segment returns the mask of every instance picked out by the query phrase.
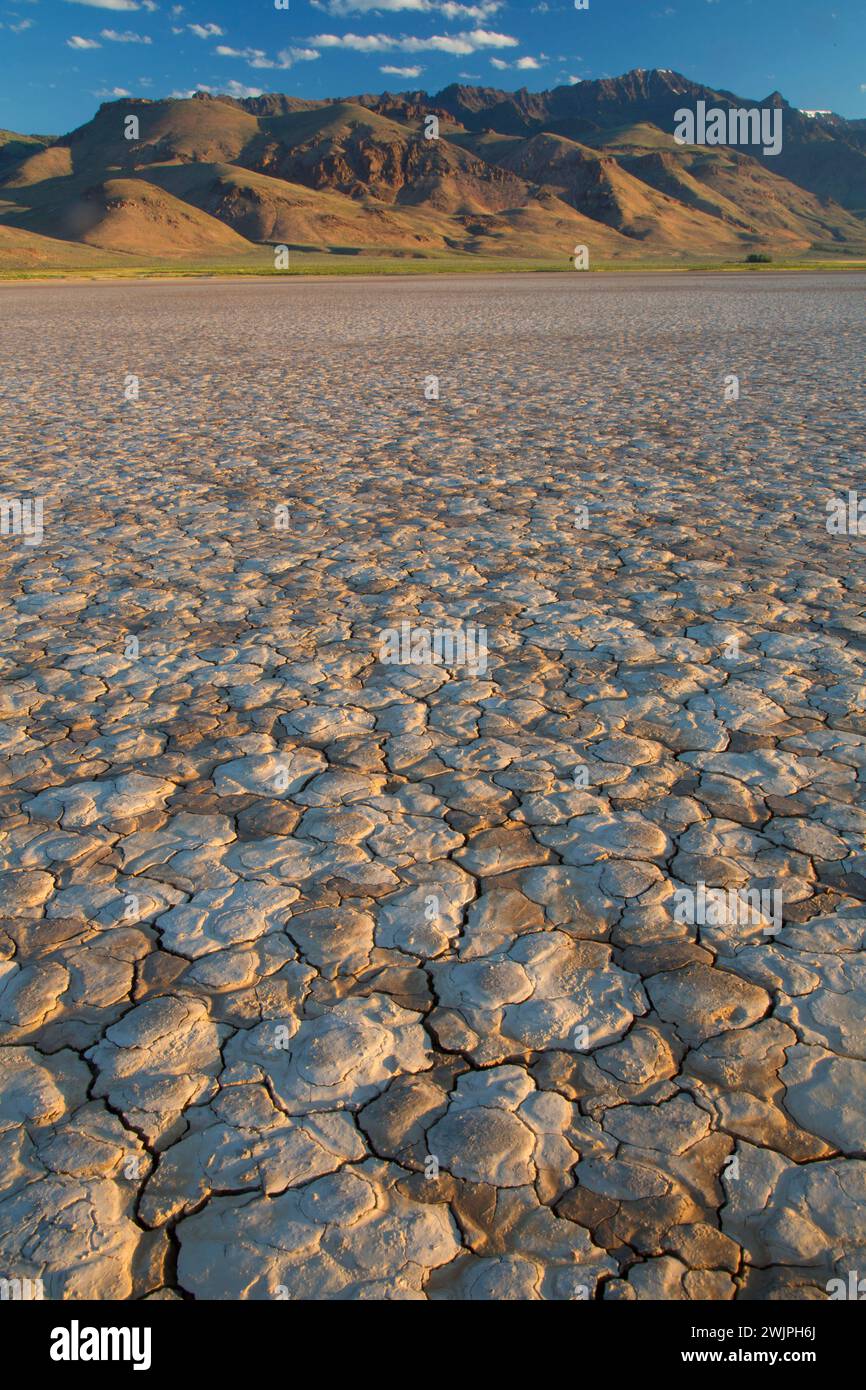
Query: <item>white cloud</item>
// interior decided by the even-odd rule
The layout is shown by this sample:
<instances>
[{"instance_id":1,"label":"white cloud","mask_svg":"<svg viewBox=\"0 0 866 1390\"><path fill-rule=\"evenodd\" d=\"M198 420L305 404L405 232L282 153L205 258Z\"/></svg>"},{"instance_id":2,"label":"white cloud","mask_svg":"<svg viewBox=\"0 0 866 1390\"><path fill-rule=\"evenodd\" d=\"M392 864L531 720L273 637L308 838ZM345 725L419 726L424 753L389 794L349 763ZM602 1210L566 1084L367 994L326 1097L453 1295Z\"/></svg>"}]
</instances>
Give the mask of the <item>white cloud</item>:
<instances>
[{"instance_id":1,"label":"white cloud","mask_svg":"<svg viewBox=\"0 0 866 1390\"><path fill-rule=\"evenodd\" d=\"M420 76L424 70L421 66L414 66L402 67L391 65L385 65L380 67L380 71L384 74L393 75L408 78L416 78Z\"/></svg>"},{"instance_id":2,"label":"white cloud","mask_svg":"<svg viewBox=\"0 0 866 1390\"><path fill-rule=\"evenodd\" d=\"M310 42L318 48L345 48L365 53L396 51L415 53L434 51L463 55L473 53L479 49L516 47L519 41L513 37L492 31L477 28L454 35L433 35L427 38L399 37L386 34L358 35L350 32L344 35L322 34L313 37Z\"/></svg>"},{"instance_id":3,"label":"white cloud","mask_svg":"<svg viewBox=\"0 0 866 1390\"><path fill-rule=\"evenodd\" d=\"M172 99L188 99L199 93L214 95L224 91L228 94L237 98L250 97L256 97L262 95L262 89L245 85L234 79L230 79L224 88L218 88L200 83L193 89L181 90L175 90L170 94Z\"/></svg>"},{"instance_id":4,"label":"white cloud","mask_svg":"<svg viewBox=\"0 0 866 1390\"><path fill-rule=\"evenodd\" d=\"M349 33L341 36L330 34L320 34L312 37L311 41L317 48L337 48L342 47L364 52L387 51L399 46L398 42L385 35L360 36Z\"/></svg>"},{"instance_id":5,"label":"white cloud","mask_svg":"<svg viewBox=\"0 0 866 1390\"><path fill-rule=\"evenodd\" d=\"M220 26L213 23L209 23L201 24L195 23L186 26L188 30L198 37L205 39L212 37L218 37L223 35L224 31Z\"/></svg>"},{"instance_id":6,"label":"white cloud","mask_svg":"<svg viewBox=\"0 0 866 1390\"><path fill-rule=\"evenodd\" d=\"M239 58L246 58L254 56L265 57L264 50L259 50L251 48L239 49L225 45L218 45L215 50L216 54L224 57Z\"/></svg>"},{"instance_id":7,"label":"white cloud","mask_svg":"<svg viewBox=\"0 0 866 1390\"><path fill-rule=\"evenodd\" d=\"M280 51L278 55L278 65L285 68L290 67L296 62L314 61L320 58L320 53L314 48L303 48L291 47Z\"/></svg>"},{"instance_id":8,"label":"white cloud","mask_svg":"<svg viewBox=\"0 0 866 1390\"><path fill-rule=\"evenodd\" d=\"M310 0L314 7L334 17L347 17L354 14L364 14L372 12L392 13L407 12L419 14L440 16L450 20L486 20L503 8L503 0L479 0L475 3L459 3L455 0Z\"/></svg>"},{"instance_id":9,"label":"white cloud","mask_svg":"<svg viewBox=\"0 0 866 1390\"><path fill-rule=\"evenodd\" d=\"M119 98L131 97L132 93L122 87L115 87L111 89L97 91L94 95L98 97Z\"/></svg>"},{"instance_id":10,"label":"white cloud","mask_svg":"<svg viewBox=\"0 0 866 1390\"><path fill-rule=\"evenodd\" d=\"M227 85L227 89L229 94L237 98L250 97L257 97L262 95L262 88L247 86L235 80L230 80Z\"/></svg>"},{"instance_id":11,"label":"white cloud","mask_svg":"<svg viewBox=\"0 0 866 1390\"><path fill-rule=\"evenodd\" d=\"M103 29L101 32L101 37L111 42L126 43L151 44L152 40L149 36L142 35L129 31L120 32L110 29Z\"/></svg>"},{"instance_id":12,"label":"white cloud","mask_svg":"<svg viewBox=\"0 0 866 1390\"><path fill-rule=\"evenodd\" d=\"M512 64L497 58L491 58L490 62L493 67L498 70L507 70L513 68L519 70L538 70L542 65L538 60L530 56L524 56Z\"/></svg>"},{"instance_id":13,"label":"white cloud","mask_svg":"<svg viewBox=\"0 0 866 1390\"><path fill-rule=\"evenodd\" d=\"M411 11L417 13L426 13L431 7L427 0L311 0L313 7L322 10L335 17L345 17L353 14L366 13L371 11L388 12L400 12Z\"/></svg>"},{"instance_id":14,"label":"white cloud","mask_svg":"<svg viewBox=\"0 0 866 1390\"><path fill-rule=\"evenodd\" d=\"M518 40L510 36L493 31L476 28L467 35L462 36L470 40L477 47L512 47L517 46Z\"/></svg>"},{"instance_id":15,"label":"white cloud","mask_svg":"<svg viewBox=\"0 0 866 1390\"><path fill-rule=\"evenodd\" d=\"M198 92L203 92L207 96L218 96L223 91L229 96L261 96L261 88L247 88L243 82L236 82L234 78L230 78L223 88L212 88L205 82L196 82L195 88L189 88L182 92L171 92L172 101L184 101Z\"/></svg>"},{"instance_id":16,"label":"white cloud","mask_svg":"<svg viewBox=\"0 0 866 1390\"><path fill-rule=\"evenodd\" d=\"M489 18L502 8L502 4L497 0L490 0L486 3L482 0L481 3L466 5L459 3L444 3L434 6L446 19L468 19L483 20Z\"/></svg>"},{"instance_id":17,"label":"white cloud","mask_svg":"<svg viewBox=\"0 0 866 1390\"><path fill-rule=\"evenodd\" d=\"M76 35L70 37L66 42L69 47L76 50L88 50L102 48L98 41L87 39Z\"/></svg>"},{"instance_id":18,"label":"white cloud","mask_svg":"<svg viewBox=\"0 0 866 1390\"><path fill-rule=\"evenodd\" d=\"M119 12L137 11L140 7L138 0L66 0L66 3L76 3L95 8Z\"/></svg>"},{"instance_id":19,"label":"white cloud","mask_svg":"<svg viewBox=\"0 0 866 1390\"><path fill-rule=\"evenodd\" d=\"M218 56L243 59L254 69L290 69L296 62L313 61L321 57L316 49L291 47L283 50L273 59L268 58L264 50L250 48L238 49L225 45L218 45L214 51Z\"/></svg>"}]
</instances>

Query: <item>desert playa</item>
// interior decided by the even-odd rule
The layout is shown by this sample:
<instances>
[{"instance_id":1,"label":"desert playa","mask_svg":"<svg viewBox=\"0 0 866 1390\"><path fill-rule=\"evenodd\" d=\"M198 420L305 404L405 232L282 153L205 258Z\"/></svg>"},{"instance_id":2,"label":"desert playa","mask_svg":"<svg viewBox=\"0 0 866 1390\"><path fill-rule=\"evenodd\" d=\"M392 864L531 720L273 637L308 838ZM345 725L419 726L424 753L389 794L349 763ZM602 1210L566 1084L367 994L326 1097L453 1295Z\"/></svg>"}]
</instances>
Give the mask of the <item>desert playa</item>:
<instances>
[{"instance_id":1,"label":"desert playa","mask_svg":"<svg viewBox=\"0 0 866 1390\"><path fill-rule=\"evenodd\" d=\"M849 494L863 487L863 275L585 275L11 285L0 290L2 412L0 914L0 1268L62 1299L819 1299L865 1265L866 1160L864 543ZM386 643L405 623L412 634L485 632L483 670L458 643ZM24 534L25 502L40 499L41 537Z\"/></svg>"}]
</instances>

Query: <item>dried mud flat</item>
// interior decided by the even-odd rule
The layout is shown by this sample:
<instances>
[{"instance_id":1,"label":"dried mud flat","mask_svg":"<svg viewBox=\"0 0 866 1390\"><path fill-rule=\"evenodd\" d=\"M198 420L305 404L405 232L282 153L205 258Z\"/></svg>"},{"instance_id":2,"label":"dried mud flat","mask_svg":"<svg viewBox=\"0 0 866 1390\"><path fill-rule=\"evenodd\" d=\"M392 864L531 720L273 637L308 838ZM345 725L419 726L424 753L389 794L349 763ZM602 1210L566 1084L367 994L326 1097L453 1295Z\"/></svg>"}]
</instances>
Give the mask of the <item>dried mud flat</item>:
<instances>
[{"instance_id":1,"label":"dried mud flat","mask_svg":"<svg viewBox=\"0 0 866 1390\"><path fill-rule=\"evenodd\" d=\"M44 539L2 536L2 845L0 849L0 1275L41 1280L52 1298L713 1299L827 1298L827 1281L866 1267L866 1070L863 537L828 532L826 502L863 482L863 276L585 277L575 275L423 281L3 287L0 344L2 496L44 499ZM486 627L484 669L381 661L383 633L406 622L414 629ZM762 890L779 919L739 912L746 890ZM727 908L684 917L684 889ZM723 399L728 375L740 377L740 400Z\"/></svg>"}]
</instances>

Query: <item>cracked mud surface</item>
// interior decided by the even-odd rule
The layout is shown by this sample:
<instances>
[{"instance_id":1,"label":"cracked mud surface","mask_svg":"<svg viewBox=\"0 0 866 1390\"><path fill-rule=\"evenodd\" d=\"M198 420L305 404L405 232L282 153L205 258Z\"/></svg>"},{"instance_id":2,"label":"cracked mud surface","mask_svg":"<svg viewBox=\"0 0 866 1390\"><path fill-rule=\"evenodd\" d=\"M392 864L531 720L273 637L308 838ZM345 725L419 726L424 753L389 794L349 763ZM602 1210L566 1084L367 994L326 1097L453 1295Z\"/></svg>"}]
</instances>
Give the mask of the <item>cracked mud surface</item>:
<instances>
[{"instance_id":1,"label":"cracked mud surface","mask_svg":"<svg viewBox=\"0 0 866 1390\"><path fill-rule=\"evenodd\" d=\"M43 544L2 537L2 841L0 845L0 1272L38 1278L52 1298L823 1299L828 1278L864 1267L866 1247L866 869L863 538L828 534L824 502L863 481L862 277L533 277L410 282L13 287L2 290L3 494L46 497ZM487 626L485 671L380 663L381 632L402 623ZM782 921L678 921L675 892L698 887L778 893ZM728 372L742 380L739 402L722 398ZM140 399L124 400L126 374L140 377ZM428 374L440 376L440 400L424 400Z\"/></svg>"}]
</instances>

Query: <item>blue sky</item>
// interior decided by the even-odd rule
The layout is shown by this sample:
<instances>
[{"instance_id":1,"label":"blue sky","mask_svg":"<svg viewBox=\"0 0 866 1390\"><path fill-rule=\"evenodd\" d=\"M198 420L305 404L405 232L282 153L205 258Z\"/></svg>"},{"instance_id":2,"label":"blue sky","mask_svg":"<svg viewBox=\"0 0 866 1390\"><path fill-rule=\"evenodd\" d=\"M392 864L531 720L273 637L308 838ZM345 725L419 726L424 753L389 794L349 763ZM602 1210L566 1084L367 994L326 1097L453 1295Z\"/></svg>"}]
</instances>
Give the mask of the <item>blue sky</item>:
<instances>
[{"instance_id":1,"label":"blue sky","mask_svg":"<svg viewBox=\"0 0 866 1390\"><path fill-rule=\"evenodd\" d=\"M776 88L797 107L835 110L848 117L866 117L866 0L590 0L588 9L577 11L573 0L461 0L289 0L287 9L277 9L275 0L31 0L0 0L0 127L39 133L63 133L90 118L100 101L127 95L157 98L202 89L244 95L273 90L312 98L421 87L433 92L454 81L537 90L582 79L617 75L634 67L671 67L694 79L758 99Z\"/></svg>"}]
</instances>

